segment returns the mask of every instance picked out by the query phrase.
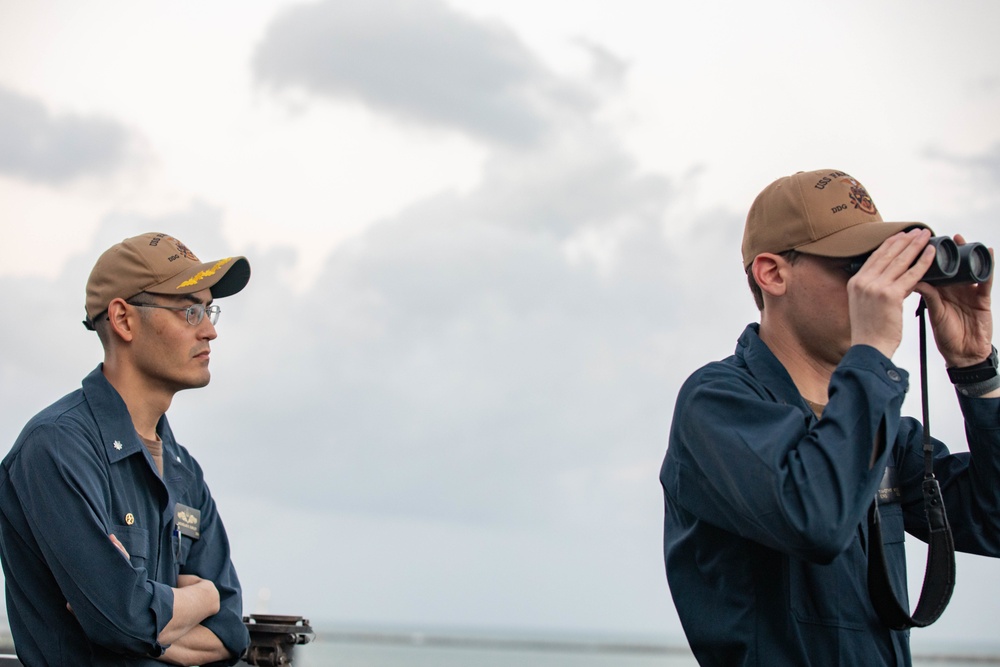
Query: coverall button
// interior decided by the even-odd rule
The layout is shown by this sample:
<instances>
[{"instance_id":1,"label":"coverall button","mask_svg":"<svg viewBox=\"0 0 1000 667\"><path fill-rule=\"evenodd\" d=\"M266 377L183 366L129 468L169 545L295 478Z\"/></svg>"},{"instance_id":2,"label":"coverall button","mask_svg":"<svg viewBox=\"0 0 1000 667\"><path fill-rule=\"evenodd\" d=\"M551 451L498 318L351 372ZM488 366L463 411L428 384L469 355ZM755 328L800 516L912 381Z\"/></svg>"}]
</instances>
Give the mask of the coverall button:
<instances>
[{"instance_id":1,"label":"coverall button","mask_svg":"<svg viewBox=\"0 0 1000 667\"><path fill-rule=\"evenodd\" d=\"M896 370L890 369L887 371L887 375L892 381L897 382L901 381L901 376Z\"/></svg>"}]
</instances>

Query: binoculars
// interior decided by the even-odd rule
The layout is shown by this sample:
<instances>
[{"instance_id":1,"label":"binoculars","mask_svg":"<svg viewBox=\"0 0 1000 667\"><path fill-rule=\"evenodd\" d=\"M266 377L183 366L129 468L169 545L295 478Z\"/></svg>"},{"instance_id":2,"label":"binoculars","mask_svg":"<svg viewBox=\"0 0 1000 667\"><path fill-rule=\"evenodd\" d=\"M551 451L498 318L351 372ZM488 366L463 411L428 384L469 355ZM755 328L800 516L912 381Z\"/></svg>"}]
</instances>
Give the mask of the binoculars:
<instances>
[{"instance_id":1,"label":"binoculars","mask_svg":"<svg viewBox=\"0 0 1000 667\"><path fill-rule=\"evenodd\" d=\"M934 236L928 242L936 248L934 261L920 281L935 285L945 285L961 283L979 283L988 280L993 271L993 260L988 248L981 243L974 242L959 246L952 238L945 236ZM853 275L858 271L871 254L869 253L852 259L846 270Z\"/></svg>"}]
</instances>

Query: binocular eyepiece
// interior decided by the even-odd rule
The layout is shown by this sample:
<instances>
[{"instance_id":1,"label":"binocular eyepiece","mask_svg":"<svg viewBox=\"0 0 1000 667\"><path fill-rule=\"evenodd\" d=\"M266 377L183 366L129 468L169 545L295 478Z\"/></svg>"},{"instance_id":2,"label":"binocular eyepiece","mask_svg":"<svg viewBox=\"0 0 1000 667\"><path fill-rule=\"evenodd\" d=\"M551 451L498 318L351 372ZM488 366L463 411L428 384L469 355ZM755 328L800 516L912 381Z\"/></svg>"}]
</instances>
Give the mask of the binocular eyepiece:
<instances>
[{"instance_id":1,"label":"binocular eyepiece","mask_svg":"<svg viewBox=\"0 0 1000 667\"><path fill-rule=\"evenodd\" d=\"M981 243L976 242L959 245L949 236L934 236L928 242L936 248L934 260L921 281L936 286L963 283L980 283L989 279L993 269L993 260L988 248ZM858 271L872 253L853 258L847 268L852 275Z\"/></svg>"}]
</instances>

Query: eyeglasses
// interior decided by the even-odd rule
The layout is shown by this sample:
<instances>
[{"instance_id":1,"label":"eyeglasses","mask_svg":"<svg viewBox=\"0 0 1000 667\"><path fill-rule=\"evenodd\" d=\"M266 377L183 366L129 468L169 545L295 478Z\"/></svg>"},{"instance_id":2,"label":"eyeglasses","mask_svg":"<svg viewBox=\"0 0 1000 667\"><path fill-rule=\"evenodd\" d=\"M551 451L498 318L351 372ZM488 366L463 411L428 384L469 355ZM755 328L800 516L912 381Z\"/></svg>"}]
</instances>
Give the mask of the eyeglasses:
<instances>
[{"instance_id":1,"label":"eyeglasses","mask_svg":"<svg viewBox=\"0 0 1000 667\"><path fill-rule=\"evenodd\" d=\"M207 312L210 323L214 325L218 322L219 316L221 312L221 307L215 304L207 306L200 303L193 304L187 307L175 307L149 303L133 302L126 302L130 305L137 307L155 308L176 311L183 311L185 313L186 321L192 326L200 325Z\"/></svg>"}]
</instances>

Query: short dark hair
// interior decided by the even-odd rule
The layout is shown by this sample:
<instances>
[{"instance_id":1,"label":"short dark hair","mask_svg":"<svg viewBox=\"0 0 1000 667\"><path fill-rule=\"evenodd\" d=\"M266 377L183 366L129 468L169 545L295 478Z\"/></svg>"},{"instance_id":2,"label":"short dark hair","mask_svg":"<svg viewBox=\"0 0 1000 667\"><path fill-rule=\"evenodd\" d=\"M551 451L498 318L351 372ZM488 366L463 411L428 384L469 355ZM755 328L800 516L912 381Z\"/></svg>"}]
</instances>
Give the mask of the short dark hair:
<instances>
[{"instance_id":1,"label":"short dark hair","mask_svg":"<svg viewBox=\"0 0 1000 667\"><path fill-rule=\"evenodd\" d=\"M764 304L762 291L755 279L752 270L752 262L746 271L749 286L758 310L763 312ZM794 264L801 255L805 254L793 249L776 254L787 260L790 264Z\"/></svg>"}]
</instances>

